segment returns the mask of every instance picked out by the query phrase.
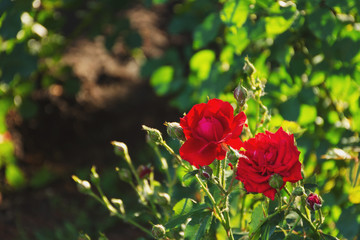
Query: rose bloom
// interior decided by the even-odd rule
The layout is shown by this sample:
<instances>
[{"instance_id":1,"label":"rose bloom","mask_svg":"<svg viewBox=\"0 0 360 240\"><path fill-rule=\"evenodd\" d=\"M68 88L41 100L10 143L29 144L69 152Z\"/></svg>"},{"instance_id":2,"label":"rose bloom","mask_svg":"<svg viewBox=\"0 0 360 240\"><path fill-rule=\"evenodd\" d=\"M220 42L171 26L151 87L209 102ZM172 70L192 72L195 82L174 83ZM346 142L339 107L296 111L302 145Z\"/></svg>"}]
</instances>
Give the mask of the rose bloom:
<instances>
[{"instance_id":1,"label":"rose bloom","mask_svg":"<svg viewBox=\"0 0 360 240\"><path fill-rule=\"evenodd\" d=\"M216 159L221 160L225 158L227 147L228 145L238 150L242 144L240 137L242 130L246 120L246 116L242 111L234 117L234 110L230 103L217 99L212 99L207 102L195 105L193 107L184 117L180 119L180 124L183 129L186 139L179 152L181 157L196 167L209 165Z\"/></svg>"},{"instance_id":2,"label":"rose bloom","mask_svg":"<svg viewBox=\"0 0 360 240\"><path fill-rule=\"evenodd\" d=\"M273 200L275 199L276 189L269 186L269 180L273 174L277 174L282 177L283 183L280 189L282 189L287 182L296 182L302 179L301 170L301 164L299 161L299 155L300 153L294 143L294 137L285 132L281 127L276 133L267 132L257 134L255 137L250 139L243 144L244 151L238 161L237 174L236 178L243 182L245 188L248 192L261 193Z\"/></svg>"},{"instance_id":3,"label":"rose bloom","mask_svg":"<svg viewBox=\"0 0 360 240\"><path fill-rule=\"evenodd\" d=\"M314 193L310 193L306 199L306 204L309 209L313 211L320 209L322 205L322 200L318 195Z\"/></svg>"}]
</instances>

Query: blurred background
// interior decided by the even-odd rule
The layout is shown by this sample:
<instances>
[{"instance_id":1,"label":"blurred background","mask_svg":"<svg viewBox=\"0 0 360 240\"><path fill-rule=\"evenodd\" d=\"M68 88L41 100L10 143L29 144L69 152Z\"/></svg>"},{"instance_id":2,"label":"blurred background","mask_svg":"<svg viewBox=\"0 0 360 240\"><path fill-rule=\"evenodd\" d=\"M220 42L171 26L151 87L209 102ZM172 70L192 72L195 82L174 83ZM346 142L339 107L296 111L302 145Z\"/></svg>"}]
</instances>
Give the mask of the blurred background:
<instances>
[{"instance_id":1,"label":"blurred background","mask_svg":"<svg viewBox=\"0 0 360 240\"><path fill-rule=\"evenodd\" d=\"M71 178L72 174L86 178L92 165L96 165L101 175L104 191L113 196L125 196L129 188L120 182L112 169L120 164L109 141L115 140L126 142L136 165L154 163L155 156L146 144L145 132L140 129L142 124L157 128L165 133L164 121L176 121L195 104L216 97L234 103L232 91L240 83L250 89L245 112L250 118L249 127L253 129L257 105L252 98L250 84L245 80L248 69L243 69L245 56L253 63L267 93L262 99L272 115L269 125L272 130L282 126L295 134L307 175L313 177L326 203L323 213L328 215L325 231L343 238L354 239L360 234L359 216L360 212L359 162L360 102L360 2L356 0L340 1L331 0L297 1L247 0L87 0L0 0L0 239L76 239L80 231L95 237L103 231L109 239L142 238L141 233L113 218L95 202L80 194Z\"/></svg>"}]
</instances>

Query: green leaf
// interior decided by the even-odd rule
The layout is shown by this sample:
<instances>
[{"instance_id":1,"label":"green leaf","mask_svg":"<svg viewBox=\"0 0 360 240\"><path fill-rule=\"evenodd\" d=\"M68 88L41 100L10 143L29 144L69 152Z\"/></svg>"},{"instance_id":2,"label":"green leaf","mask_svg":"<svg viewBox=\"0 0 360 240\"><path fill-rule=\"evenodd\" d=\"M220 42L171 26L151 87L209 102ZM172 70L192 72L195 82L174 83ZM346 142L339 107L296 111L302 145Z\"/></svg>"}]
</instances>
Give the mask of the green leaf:
<instances>
[{"instance_id":1,"label":"green leaf","mask_svg":"<svg viewBox=\"0 0 360 240\"><path fill-rule=\"evenodd\" d=\"M311 86L315 86L319 85L325 81L325 73L323 72L314 72L310 75L310 79L309 84Z\"/></svg>"},{"instance_id":2,"label":"green leaf","mask_svg":"<svg viewBox=\"0 0 360 240\"><path fill-rule=\"evenodd\" d=\"M305 125L309 124L314 123L317 116L317 111L315 106L308 105L304 104L303 103L300 107L300 112L298 120L298 123L301 125Z\"/></svg>"},{"instance_id":3,"label":"green leaf","mask_svg":"<svg viewBox=\"0 0 360 240\"><path fill-rule=\"evenodd\" d=\"M183 185L187 186L191 186L190 185L193 181L194 180L194 176L198 173L198 170L194 170L192 171L187 173L183 176L182 181Z\"/></svg>"},{"instance_id":4,"label":"green leaf","mask_svg":"<svg viewBox=\"0 0 360 240\"><path fill-rule=\"evenodd\" d=\"M210 211L203 214L202 215L200 221L196 221L196 223L192 224L193 220L191 220L189 224L186 226L185 233L185 238L197 240L206 239L204 236L206 231L210 226L210 219L211 213Z\"/></svg>"},{"instance_id":5,"label":"green leaf","mask_svg":"<svg viewBox=\"0 0 360 240\"><path fill-rule=\"evenodd\" d=\"M168 91L170 87L170 84L173 79L174 75L174 70L172 66L168 66L164 65L166 66L162 66L155 71L152 75L150 80L150 84L154 87L157 94L161 96L166 94Z\"/></svg>"},{"instance_id":6,"label":"green leaf","mask_svg":"<svg viewBox=\"0 0 360 240\"><path fill-rule=\"evenodd\" d=\"M225 38L227 43L232 46L235 50L236 54L240 55L248 45L250 42L249 38L248 40L248 35L246 29L242 28L238 29L234 28L230 28L228 33L226 34Z\"/></svg>"},{"instance_id":7,"label":"green leaf","mask_svg":"<svg viewBox=\"0 0 360 240\"><path fill-rule=\"evenodd\" d=\"M0 26L0 36L5 39L17 38L16 37L17 33L21 30L21 21L20 17L21 15L21 11L20 11L14 7L13 6L10 10L5 13L5 18L2 22Z\"/></svg>"},{"instance_id":8,"label":"green leaf","mask_svg":"<svg viewBox=\"0 0 360 240\"><path fill-rule=\"evenodd\" d=\"M335 16L331 13L330 9L326 8L318 8L309 15L307 20L308 20L309 29L311 30L316 37L322 40L325 40L331 43L336 37L337 36L338 30L336 27L336 20Z\"/></svg>"},{"instance_id":9,"label":"green leaf","mask_svg":"<svg viewBox=\"0 0 360 240\"><path fill-rule=\"evenodd\" d=\"M173 208L174 213L175 217L177 215L184 215L190 212L195 202L195 201L189 198L185 198L177 202Z\"/></svg>"},{"instance_id":10,"label":"green leaf","mask_svg":"<svg viewBox=\"0 0 360 240\"><path fill-rule=\"evenodd\" d=\"M265 218L261 202L260 204L257 205L257 206L254 210L251 216L251 220L249 226L249 236L256 234L253 236L256 236L261 233L259 232L261 231L255 232L254 232L263 222Z\"/></svg>"},{"instance_id":11,"label":"green leaf","mask_svg":"<svg viewBox=\"0 0 360 240\"><path fill-rule=\"evenodd\" d=\"M322 238L322 239L327 240L340 240L338 238L324 233L320 233L320 234Z\"/></svg>"},{"instance_id":12,"label":"green leaf","mask_svg":"<svg viewBox=\"0 0 360 240\"><path fill-rule=\"evenodd\" d=\"M207 49L206 50L202 50L194 54L190 60L190 69L196 73L196 77L200 80L204 80L208 78L210 73L211 67L215 59L215 55L214 51ZM196 80L192 81L193 85L197 85L201 84L201 81Z\"/></svg>"},{"instance_id":13,"label":"green leaf","mask_svg":"<svg viewBox=\"0 0 360 240\"><path fill-rule=\"evenodd\" d=\"M4 81L4 82L8 83L12 81L15 74L19 74L21 77L25 78L29 77L31 73L35 71L37 67L37 58L29 54L25 49L25 44L17 44L14 48L12 52L8 54L4 53L4 52L0 54L0 66L2 73L0 81Z\"/></svg>"},{"instance_id":14,"label":"green leaf","mask_svg":"<svg viewBox=\"0 0 360 240\"><path fill-rule=\"evenodd\" d=\"M45 167L43 167L43 168L37 171L32 177L29 184L30 184L31 187L35 188L39 188L47 186L47 185L55 179L56 179L56 176L53 171Z\"/></svg>"},{"instance_id":15,"label":"green leaf","mask_svg":"<svg viewBox=\"0 0 360 240\"><path fill-rule=\"evenodd\" d=\"M273 216L270 220L269 219L263 227L262 225L263 239L267 239L273 235L275 231L277 225L283 221L284 217L284 212L281 212ZM265 228L265 232L264 230Z\"/></svg>"},{"instance_id":16,"label":"green leaf","mask_svg":"<svg viewBox=\"0 0 360 240\"><path fill-rule=\"evenodd\" d=\"M152 0L152 3L155 5L164 4L168 2L168 0Z\"/></svg>"},{"instance_id":17,"label":"green leaf","mask_svg":"<svg viewBox=\"0 0 360 240\"><path fill-rule=\"evenodd\" d=\"M197 26L194 32L194 36L193 47L194 49L198 49L204 47L209 43L214 40L217 35L218 32L221 25L221 22L218 14L212 13L214 14L211 14L207 17L205 19L199 26Z\"/></svg>"},{"instance_id":18,"label":"green leaf","mask_svg":"<svg viewBox=\"0 0 360 240\"><path fill-rule=\"evenodd\" d=\"M354 237L358 236L360 233L359 231L360 227L359 223L357 221L358 215L359 217L359 212L356 205L347 208L343 210L336 224L337 227L342 235L348 239L354 239Z\"/></svg>"},{"instance_id":19,"label":"green leaf","mask_svg":"<svg viewBox=\"0 0 360 240\"><path fill-rule=\"evenodd\" d=\"M22 187L25 183L25 177L22 171L16 165L12 164L6 166L5 173L6 179L9 185L13 187L18 188Z\"/></svg>"},{"instance_id":20,"label":"green leaf","mask_svg":"<svg viewBox=\"0 0 360 240\"><path fill-rule=\"evenodd\" d=\"M173 228L178 226L186 222L189 218L193 218L194 217L199 216L205 212L203 211L209 211L207 206L206 204L198 205L194 205L195 201L189 198L185 198L176 203L173 208L174 212L173 216L171 218L165 226L167 228Z\"/></svg>"},{"instance_id":21,"label":"green leaf","mask_svg":"<svg viewBox=\"0 0 360 240\"><path fill-rule=\"evenodd\" d=\"M230 0L225 3L223 8L220 14L220 17L223 22L229 26L235 25L233 26L235 26L239 29L245 22L247 18L249 9L249 4L248 0Z\"/></svg>"},{"instance_id":22,"label":"green leaf","mask_svg":"<svg viewBox=\"0 0 360 240\"><path fill-rule=\"evenodd\" d=\"M275 35L280 34L284 32L292 25L294 18L292 18L288 20L281 16L273 16L269 17L265 17L265 28L268 35Z\"/></svg>"}]
</instances>

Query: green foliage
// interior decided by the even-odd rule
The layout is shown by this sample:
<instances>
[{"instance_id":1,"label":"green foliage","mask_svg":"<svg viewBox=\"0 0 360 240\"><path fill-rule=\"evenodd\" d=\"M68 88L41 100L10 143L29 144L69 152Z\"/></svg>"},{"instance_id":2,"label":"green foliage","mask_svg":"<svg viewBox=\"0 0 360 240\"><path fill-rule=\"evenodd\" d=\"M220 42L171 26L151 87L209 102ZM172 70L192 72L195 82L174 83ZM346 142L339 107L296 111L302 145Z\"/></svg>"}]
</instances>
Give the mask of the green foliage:
<instances>
[{"instance_id":1,"label":"green foliage","mask_svg":"<svg viewBox=\"0 0 360 240\"><path fill-rule=\"evenodd\" d=\"M36 117L38 113L38 103L33 98L34 92L44 90L56 85L61 87L64 96L69 99L75 97L80 88L80 81L72 76L71 69L64 65L61 59L65 49L72 41L80 36L93 38L99 35L106 36L105 45L110 51L119 37L123 38L125 48L131 52L131 49L138 49L142 44L142 40L139 34L130 27L129 19L117 13L128 8L137 2L127 0L119 2L108 0L99 2L91 0L85 3L79 0L62 0L54 1L50 0L32 1L21 0L17 1L3 0L0 4L0 134L7 134L6 117L9 111L16 111L25 121ZM4 170L12 174L6 174L6 179L13 188L20 184L14 184L14 177L7 179L12 176L22 176L21 169L17 167L12 153L4 155L13 159L9 170ZM9 160L2 157L0 161L0 166L7 168ZM13 172L16 166L16 174Z\"/></svg>"},{"instance_id":2,"label":"green foliage","mask_svg":"<svg viewBox=\"0 0 360 240\"><path fill-rule=\"evenodd\" d=\"M143 2L148 6L163 4L172 11L167 30L174 38L179 35L192 37L176 47L169 47L159 59L147 59L142 67L142 76L149 79L157 95L171 97L170 104L183 111L188 110L193 104L217 97L235 103L231 92L239 82L249 90L249 96L243 110L247 113L250 132L256 135L267 123L271 131L280 127L296 135L305 174L314 178L304 179L305 189L313 191L318 188L328 206L323 211L329 215L324 224L324 239L332 239L330 235L351 238L360 234L348 226L350 221L357 226L360 222L356 217L360 212L358 206L359 175L360 91L360 47L359 16L360 4L358 0L340 1L333 0L323 1L218 0L186 0L178 2L166 0L148 0ZM15 188L25 185L25 178L13 155L14 150L11 142L7 137L6 116L10 110L17 110L25 120L36 116L38 107L31 94L39 88L46 89L56 83L61 85L68 96L75 96L81 84L58 62L62 53L71 40L79 36L104 36L106 47L112 49L118 38L124 39L126 49L138 49L143 42L139 34L131 28L129 20L121 14L115 14L132 6L133 1L89 1L85 3L79 0L56 1L44 0L37 6L34 1L21 1L1 0L0 5L0 73L0 167L4 168L8 184ZM199 218L189 222L184 235L198 238L215 226L201 204L198 210ZM32 186L43 186L52 177L43 171L29 181ZM247 71L243 69L245 56L249 58L257 70L251 79L246 78ZM195 214L187 211L168 222L178 227ZM253 210L252 228L257 228L260 211L260 205ZM190 172L183 177L183 184L189 187L197 171ZM271 225L264 225L264 232L276 231L272 236L284 237ZM260 100L255 97L261 88L265 93ZM181 199L174 211L185 204ZM146 189L145 195L152 193L156 189ZM76 24L67 22L67 18L75 20ZM297 235L291 235L287 239L297 239ZM200 223L200 228L196 229L194 222ZM244 213L246 219L251 213ZM337 208L344 209L340 214Z\"/></svg>"}]
</instances>

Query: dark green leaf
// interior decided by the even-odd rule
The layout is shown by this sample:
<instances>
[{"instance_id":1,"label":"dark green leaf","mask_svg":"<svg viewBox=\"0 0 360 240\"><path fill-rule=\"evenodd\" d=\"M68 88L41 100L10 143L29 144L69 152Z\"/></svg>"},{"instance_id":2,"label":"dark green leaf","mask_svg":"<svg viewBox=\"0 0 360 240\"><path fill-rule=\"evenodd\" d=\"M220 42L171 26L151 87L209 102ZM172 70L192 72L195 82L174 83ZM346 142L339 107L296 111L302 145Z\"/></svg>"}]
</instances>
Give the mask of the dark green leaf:
<instances>
[{"instance_id":1,"label":"dark green leaf","mask_svg":"<svg viewBox=\"0 0 360 240\"><path fill-rule=\"evenodd\" d=\"M339 240L337 237L322 233L320 233L322 238L322 239L327 240Z\"/></svg>"},{"instance_id":2,"label":"dark green leaf","mask_svg":"<svg viewBox=\"0 0 360 240\"><path fill-rule=\"evenodd\" d=\"M318 8L309 15L307 20L308 20L309 29L313 32L316 37L322 40L327 40L325 41L331 42L336 38L338 31L336 24L336 18L328 8Z\"/></svg>"},{"instance_id":3,"label":"dark green leaf","mask_svg":"<svg viewBox=\"0 0 360 240\"><path fill-rule=\"evenodd\" d=\"M354 239L354 237L359 236L360 232L360 230L359 232L360 226L357 220L359 213L358 208L354 205L343 210L336 224L337 227L342 235L348 239Z\"/></svg>"},{"instance_id":4,"label":"dark green leaf","mask_svg":"<svg viewBox=\"0 0 360 240\"><path fill-rule=\"evenodd\" d=\"M37 57L29 54L25 49L25 44L17 44L13 50L10 54L2 53L0 55L0 67L2 71L1 81L8 83L12 81L15 74L19 74L20 76L25 78L30 76L30 74L36 70L37 66Z\"/></svg>"},{"instance_id":5,"label":"dark green leaf","mask_svg":"<svg viewBox=\"0 0 360 240\"><path fill-rule=\"evenodd\" d=\"M29 119L33 117L37 114L38 109L38 105L33 101L29 99L25 98L27 99L24 99L20 106L19 111L21 115L24 119Z\"/></svg>"},{"instance_id":6,"label":"dark green leaf","mask_svg":"<svg viewBox=\"0 0 360 240\"><path fill-rule=\"evenodd\" d=\"M209 15L199 26L197 26L194 32L194 37L193 48L196 49L202 48L206 46L207 46L207 44L214 40L217 35L218 32L221 25L221 22L218 14L212 13L214 14Z\"/></svg>"}]
</instances>

